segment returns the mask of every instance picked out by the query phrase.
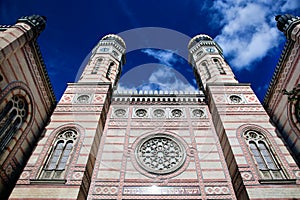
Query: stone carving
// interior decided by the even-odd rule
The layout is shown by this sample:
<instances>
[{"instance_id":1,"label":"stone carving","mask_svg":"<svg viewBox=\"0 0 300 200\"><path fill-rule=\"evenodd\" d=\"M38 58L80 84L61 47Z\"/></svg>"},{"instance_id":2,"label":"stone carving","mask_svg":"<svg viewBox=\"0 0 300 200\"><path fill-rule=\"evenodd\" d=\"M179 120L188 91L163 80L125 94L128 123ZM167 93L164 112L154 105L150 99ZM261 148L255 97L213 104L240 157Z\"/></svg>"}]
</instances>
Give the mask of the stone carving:
<instances>
[{"instance_id":1,"label":"stone carving","mask_svg":"<svg viewBox=\"0 0 300 200\"><path fill-rule=\"evenodd\" d=\"M139 164L142 168L151 173L160 174L165 174L170 173L176 170L181 167L185 160L186 156L185 150L180 142L174 138L168 135L164 134L155 134L145 139L140 142L136 149L136 157Z\"/></svg>"},{"instance_id":2,"label":"stone carving","mask_svg":"<svg viewBox=\"0 0 300 200\"><path fill-rule=\"evenodd\" d=\"M263 140L265 139L263 135L258 133L255 131L248 131L246 132L245 132L243 136L248 140Z\"/></svg>"},{"instance_id":3,"label":"stone carving","mask_svg":"<svg viewBox=\"0 0 300 200\"><path fill-rule=\"evenodd\" d=\"M230 194L229 188L226 186L212 186L208 187L205 187L205 191L208 195L217 194Z\"/></svg>"}]
</instances>

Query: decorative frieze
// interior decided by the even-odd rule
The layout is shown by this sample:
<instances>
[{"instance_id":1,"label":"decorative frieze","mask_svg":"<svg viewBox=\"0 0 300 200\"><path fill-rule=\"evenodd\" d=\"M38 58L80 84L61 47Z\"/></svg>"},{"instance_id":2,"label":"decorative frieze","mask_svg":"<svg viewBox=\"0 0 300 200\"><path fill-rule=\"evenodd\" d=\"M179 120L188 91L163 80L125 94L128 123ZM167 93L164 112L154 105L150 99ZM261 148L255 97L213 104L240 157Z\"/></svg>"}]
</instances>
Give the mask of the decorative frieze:
<instances>
[{"instance_id":1,"label":"decorative frieze","mask_svg":"<svg viewBox=\"0 0 300 200\"><path fill-rule=\"evenodd\" d=\"M205 187L205 191L207 195L225 194L230 194L230 191L228 187L226 186L207 186L209 187Z\"/></svg>"},{"instance_id":2,"label":"decorative frieze","mask_svg":"<svg viewBox=\"0 0 300 200\"><path fill-rule=\"evenodd\" d=\"M173 186L175 187L169 187L157 186L153 185L155 186L143 187L132 187L134 186L128 187L124 187L123 190L123 195L169 195L199 195L201 194L200 189L199 187L179 187Z\"/></svg>"}]
</instances>

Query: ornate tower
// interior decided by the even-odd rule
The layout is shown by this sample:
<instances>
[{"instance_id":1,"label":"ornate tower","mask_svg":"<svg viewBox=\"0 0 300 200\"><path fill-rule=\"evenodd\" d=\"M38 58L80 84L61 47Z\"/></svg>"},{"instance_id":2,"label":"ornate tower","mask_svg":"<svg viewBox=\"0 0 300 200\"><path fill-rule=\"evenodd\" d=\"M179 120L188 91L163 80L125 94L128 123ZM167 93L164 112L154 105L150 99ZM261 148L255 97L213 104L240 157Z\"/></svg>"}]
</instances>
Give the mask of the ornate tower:
<instances>
[{"instance_id":1,"label":"ornate tower","mask_svg":"<svg viewBox=\"0 0 300 200\"><path fill-rule=\"evenodd\" d=\"M281 139L277 136L274 126L270 123L270 119L249 85L236 81L230 68L223 59L222 51L218 45L208 36L204 35L198 35L192 39L189 44L190 60L196 72L200 78L199 84L203 84L208 100L208 105L217 134L222 148L232 181L236 195L238 199L266 199L280 198L280 194L284 198L295 198L299 197L299 185L296 185L296 179L299 179L299 169L289 153ZM289 194L284 193L281 191L288 191ZM286 184L291 184L288 188Z\"/></svg>"},{"instance_id":2,"label":"ornate tower","mask_svg":"<svg viewBox=\"0 0 300 200\"><path fill-rule=\"evenodd\" d=\"M126 46L123 40L118 35L108 35L103 37L94 49L78 83L70 83L59 102L45 131L44 136L39 142L10 197L11 199L30 198L32 199L41 198L41 193L52 199L60 198L77 199L86 199L91 181L91 177L104 126L106 121L107 113L110 106L113 89L120 75L122 65L125 60L124 54Z\"/></svg>"},{"instance_id":3,"label":"ornate tower","mask_svg":"<svg viewBox=\"0 0 300 200\"><path fill-rule=\"evenodd\" d=\"M193 66L199 85L205 88L207 84L212 83L237 83L237 82L231 69L228 64L224 60L222 50L218 44L212 40L213 39L209 36L201 34L196 36L192 38L188 45L189 53L190 51L189 58L189 63Z\"/></svg>"},{"instance_id":4,"label":"ornate tower","mask_svg":"<svg viewBox=\"0 0 300 200\"><path fill-rule=\"evenodd\" d=\"M9 26L0 26L0 199L6 199L12 190L41 134L51 115L55 106L55 99L51 84L36 41L38 36L45 27L46 22L46 18L36 15L20 17L15 25Z\"/></svg>"}]
</instances>

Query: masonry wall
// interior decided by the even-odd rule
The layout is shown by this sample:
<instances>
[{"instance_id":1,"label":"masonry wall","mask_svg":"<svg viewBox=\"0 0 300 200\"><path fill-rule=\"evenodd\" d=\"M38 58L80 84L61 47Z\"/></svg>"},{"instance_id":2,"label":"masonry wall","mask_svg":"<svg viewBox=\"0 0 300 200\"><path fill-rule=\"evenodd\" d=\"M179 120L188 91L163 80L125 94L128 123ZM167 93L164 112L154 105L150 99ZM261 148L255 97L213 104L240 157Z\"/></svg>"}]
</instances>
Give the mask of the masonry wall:
<instances>
[{"instance_id":1,"label":"masonry wall","mask_svg":"<svg viewBox=\"0 0 300 200\"><path fill-rule=\"evenodd\" d=\"M300 74L300 61L299 63L300 53L299 41L300 35L300 26L299 24L295 27L290 39L287 43L284 50L276 70L276 74L273 78L272 85L269 89L267 96L265 100L265 107L273 122L277 127L278 131L287 144L288 144L289 148L293 153L294 157L297 161L299 167L300 161L300 123L298 118L297 120L297 111L296 107L299 106ZM285 89L287 93L283 93Z\"/></svg>"},{"instance_id":2,"label":"masonry wall","mask_svg":"<svg viewBox=\"0 0 300 200\"><path fill-rule=\"evenodd\" d=\"M89 194L88 199L155 199L159 198L178 199L211 199L215 198L230 199L236 199L231 183L230 176L228 171L217 135L213 126L210 113L202 98L190 97L184 94L182 98L162 96L158 95L154 96L120 97L116 95L109 111L107 121L97 155L96 163L92 177L92 182ZM180 168L167 174L159 174L150 172L138 163L137 159L138 153L136 149L139 143L143 138L150 137L162 133L175 138L183 144L186 154L186 160ZM204 112L204 116L198 117L193 115L193 110L199 109ZM172 116L172 111L176 109L182 110L182 116L178 117ZM154 114L157 109L164 111L164 117L158 117ZM137 112L141 109L145 110L147 113L144 117L137 116ZM126 111L121 115L117 115L120 109Z\"/></svg>"},{"instance_id":3,"label":"masonry wall","mask_svg":"<svg viewBox=\"0 0 300 200\"><path fill-rule=\"evenodd\" d=\"M245 199L247 194L250 199L299 198L299 187L298 183L300 172L294 160L290 154L282 140L278 137L275 131L276 129L270 122L270 120L264 109L248 84L211 84L208 86L209 102L209 106L218 135L225 158L233 183L238 199ZM286 174L288 178L279 180L264 181L264 179L259 173L258 167L255 163L244 138L241 136L248 130L253 130L258 131L266 135L279 163ZM233 103L230 98L231 95L239 96L242 100L240 103ZM280 191L288 191L287 193Z\"/></svg>"},{"instance_id":4,"label":"masonry wall","mask_svg":"<svg viewBox=\"0 0 300 200\"><path fill-rule=\"evenodd\" d=\"M0 169L1 173L0 190L0 198L7 198L14 185L18 178L46 124L54 108L55 102L55 98L46 72L41 57L38 47L35 43L35 35L31 27L23 23L19 23L0 32L0 73L1 77L0 84L0 101L2 106L6 104L14 95L19 95L25 98L28 105L28 117L19 131L14 134L11 140L0 154Z\"/></svg>"}]
</instances>

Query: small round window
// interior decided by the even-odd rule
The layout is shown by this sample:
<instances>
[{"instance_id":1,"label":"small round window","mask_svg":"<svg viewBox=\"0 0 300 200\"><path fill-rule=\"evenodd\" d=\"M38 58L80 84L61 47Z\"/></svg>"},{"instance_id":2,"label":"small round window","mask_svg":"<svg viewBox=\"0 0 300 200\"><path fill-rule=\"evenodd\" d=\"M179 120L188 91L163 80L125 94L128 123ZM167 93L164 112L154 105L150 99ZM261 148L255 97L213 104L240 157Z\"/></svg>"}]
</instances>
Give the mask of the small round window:
<instances>
[{"instance_id":1,"label":"small round window","mask_svg":"<svg viewBox=\"0 0 300 200\"><path fill-rule=\"evenodd\" d=\"M236 95L231 95L229 98L231 102L232 103L237 104L242 103L242 100L240 96Z\"/></svg>"}]
</instances>

